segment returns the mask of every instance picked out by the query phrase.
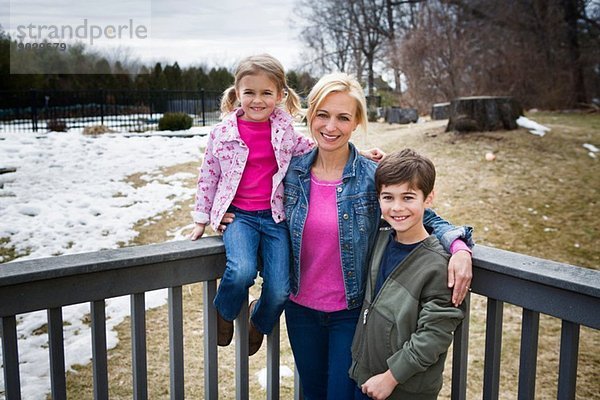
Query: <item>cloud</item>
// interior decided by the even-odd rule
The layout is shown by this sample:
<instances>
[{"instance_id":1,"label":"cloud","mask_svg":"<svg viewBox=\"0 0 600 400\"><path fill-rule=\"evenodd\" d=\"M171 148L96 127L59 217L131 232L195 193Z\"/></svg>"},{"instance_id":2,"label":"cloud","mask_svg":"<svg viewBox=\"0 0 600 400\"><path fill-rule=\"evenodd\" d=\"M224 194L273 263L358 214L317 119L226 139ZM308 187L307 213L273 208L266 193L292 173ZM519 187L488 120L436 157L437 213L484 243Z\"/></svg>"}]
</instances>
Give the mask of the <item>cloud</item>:
<instances>
[{"instance_id":1,"label":"cloud","mask_svg":"<svg viewBox=\"0 0 600 400\"><path fill-rule=\"evenodd\" d=\"M241 2L236 0L194 1L176 0L172 1L126 0L98 0L73 3L69 0L55 0L51 2L35 0L0 0L0 9L9 9L3 6L10 2L10 20L12 27L16 24L81 24L87 17L88 23L102 26L127 23L130 18L136 23L148 25L150 33L149 40L97 41L98 49L128 47L133 56L147 62L162 60L170 62L178 61L182 66L198 63L216 63L228 66L245 56L267 51L281 60L288 69L297 61L301 46L290 26L290 21L294 16L295 0L248 0ZM3 15L0 19L0 23L6 30L8 18Z\"/></svg>"}]
</instances>

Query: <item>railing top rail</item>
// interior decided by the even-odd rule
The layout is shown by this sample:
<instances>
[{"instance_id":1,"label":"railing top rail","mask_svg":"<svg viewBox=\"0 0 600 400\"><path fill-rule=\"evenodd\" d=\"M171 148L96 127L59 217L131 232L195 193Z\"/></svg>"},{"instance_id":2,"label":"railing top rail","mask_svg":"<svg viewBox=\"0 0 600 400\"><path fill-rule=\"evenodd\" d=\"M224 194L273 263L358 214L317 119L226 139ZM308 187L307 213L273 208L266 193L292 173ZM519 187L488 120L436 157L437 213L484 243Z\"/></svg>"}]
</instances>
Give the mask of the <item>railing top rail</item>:
<instances>
[{"instance_id":1,"label":"railing top rail","mask_svg":"<svg viewBox=\"0 0 600 400\"><path fill-rule=\"evenodd\" d=\"M201 240L195 241L186 240L149 245L129 247L101 251L19 261L12 262L0 265L0 288L17 284L70 276L125 268L134 266L154 264L171 261L189 259L223 253L224 249L222 241L219 237L208 237Z\"/></svg>"},{"instance_id":2,"label":"railing top rail","mask_svg":"<svg viewBox=\"0 0 600 400\"><path fill-rule=\"evenodd\" d=\"M600 271L547 260L522 254L480 245L474 247L473 262L475 267L493 271L509 276L566 290L585 294L600 299Z\"/></svg>"}]
</instances>

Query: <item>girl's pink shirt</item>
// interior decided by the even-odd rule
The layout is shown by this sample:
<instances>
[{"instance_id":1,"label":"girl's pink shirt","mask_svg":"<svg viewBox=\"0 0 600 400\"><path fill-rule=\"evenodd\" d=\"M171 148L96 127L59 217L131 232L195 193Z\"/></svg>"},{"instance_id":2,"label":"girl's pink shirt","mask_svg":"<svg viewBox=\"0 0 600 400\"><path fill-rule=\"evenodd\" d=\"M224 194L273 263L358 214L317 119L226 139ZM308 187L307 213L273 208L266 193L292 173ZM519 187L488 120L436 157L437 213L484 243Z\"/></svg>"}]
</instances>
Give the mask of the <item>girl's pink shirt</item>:
<instances>
[{"instance_id":1,"label":"girl's pink shirt","mask_svg":"<svg viewBox=\"0 0 600 400\"><path fill-rule=\"evenodd\" d=\"M202 165L199 170L199 174L195 206L192 216L195 223L209 223L216 230L227 209L232 202L237 191L248 159L249 149L242 139L238 130L237 120L239 116L243 115L243 110L238 109L228 115L211 130L206 148ZM300 155L308 152L315 146L312 140L296 132L293 127L293 117L283 110L276 108L269 118L271 129L271 143L277 164L277 170L273 175L270 199L270 206L275 223L285 220L283 201L283 179L293 156Z\"/></svg>"},{"instance_id":2,"label":"girl's pink shirt","mask_svg":"<svg viewBox=\"0 0 600 400\"><path fill-rule=\"evenodd\" d=\"M270 143L271 139L270 121L259 122L247 121L237 118L238 130L243 141L248 147L249 153L245 167L235 196L232 202L233 205L247 211L267 210L270 209L270 201L272 182L272 178L277 171L278 167L273 148Z\"/></svg>"},{"instance_id":3,"label":"girl's pink shirt","mask_svg":"<svg viewBox=\"0 0 600 400\"><path fill-rule=\"evenodd\" d=\"M338 216L336 193L336 188L341 181L330 182L326 181L320 181L311 174L309 207L302 237L300 261L301 274L302 278L297 296L291 295L289 300L306 307L325 312L333 312L347 309L344 283L342 273L341 257L337 214Z\"/></svg>"}]
</instances>

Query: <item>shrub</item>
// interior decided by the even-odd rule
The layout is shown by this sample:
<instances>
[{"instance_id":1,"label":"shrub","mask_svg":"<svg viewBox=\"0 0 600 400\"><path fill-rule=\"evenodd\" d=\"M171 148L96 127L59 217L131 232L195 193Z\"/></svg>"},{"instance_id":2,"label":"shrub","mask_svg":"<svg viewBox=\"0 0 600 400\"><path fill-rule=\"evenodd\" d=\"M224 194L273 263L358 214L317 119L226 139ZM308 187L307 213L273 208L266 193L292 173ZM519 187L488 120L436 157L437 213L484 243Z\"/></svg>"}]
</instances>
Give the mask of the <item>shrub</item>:
<instances>
[{"instance_id":1,"label":"shrub","mask_svg":"<svg viewBox=\"0 0 600 400\"><path fill-rule=\"evenodd\" d=\"M165 113L159 120L158 125L158 129L161 131L168 130L173 131L190 129L192 125L192 118L188 115L184 113Z\"/></svg>"},{"instance_id":2,"label":"shrub","mask_svg":"<svg viewBox=\"0 0 600 400\"><path fill-rule=\"evenodd\" d=\"M67 130L67 126L65 121L61 120L54 119L52 120L47 121L47 129L48 131L61 132L66 132Z\"/></svg>"},{"instance_id":3,"label":"shrub","mask_svg":"<svg viewBox=\"0 0 600 400\"><path fill-rule=\"evenodd\" d=\"M107 127L103 125L95 125L91 126L88 126L84 128L83 133L85 135L90 135L94 136L106 133L113 132L112 130Z\"/></svg>"}]
</instances>

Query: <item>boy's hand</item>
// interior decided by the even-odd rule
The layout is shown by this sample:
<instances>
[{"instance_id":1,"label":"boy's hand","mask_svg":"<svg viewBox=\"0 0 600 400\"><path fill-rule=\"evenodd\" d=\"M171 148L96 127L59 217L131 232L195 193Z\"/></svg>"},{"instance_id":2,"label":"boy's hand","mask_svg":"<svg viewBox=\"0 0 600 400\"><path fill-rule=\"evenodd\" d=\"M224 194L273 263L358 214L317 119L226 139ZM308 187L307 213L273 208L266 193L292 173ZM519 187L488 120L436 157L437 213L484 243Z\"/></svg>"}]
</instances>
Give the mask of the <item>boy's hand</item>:
<instances>
[{"instance_id":1,"label":"boy's hand","mask_svg":"<svg viewBox=\"0 0 600 400\"><path fill-rule=\"evenodd\" d=\"M199 238L204 234L205 228L205 224L197 223L196 223L194 228L192 232L189 236L189 238L193 241L197 240Z\"/></svg>"},{"instance_id":2,"label":"boy's hand","mask_svg":"<svg viewBox=\"0 0 600 400\"><path fill-rule=\"evenodd\" d=\"M467 251L462 250L457 252L451 256L448 266L448 287L453 288L452 299L452 303L457 307L462 303L470 287L472 276L472 261L471 254Z\"/></svg>"},{"instance_id":3,"label":"boy's hand","mask_svg":"<svg viewBox=\"0 0 600 400\"><path fill-rule=\"evenodd\" d=\"M376 375L368 379L361 387L363 393L374 399L378 400L382 400L387 399L394 389L398 383L393 376L389 368L387 371L381 374Z\"/></svg>"}]
</instances>

